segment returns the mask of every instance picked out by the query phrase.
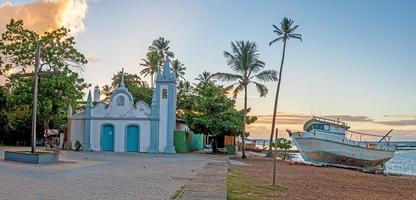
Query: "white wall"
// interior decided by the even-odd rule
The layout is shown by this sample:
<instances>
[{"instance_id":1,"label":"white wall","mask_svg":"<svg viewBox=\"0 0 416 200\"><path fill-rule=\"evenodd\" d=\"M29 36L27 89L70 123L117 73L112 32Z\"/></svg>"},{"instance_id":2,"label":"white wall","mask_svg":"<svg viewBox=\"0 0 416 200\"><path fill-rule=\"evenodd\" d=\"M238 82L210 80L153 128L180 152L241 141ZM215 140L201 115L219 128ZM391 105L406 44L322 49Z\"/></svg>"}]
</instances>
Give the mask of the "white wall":
<instances>
[{"instance_id":1,"label":"white wall","mask_svg":"<svg viewBox=\"0 0 416 200\"><path fill-rule=\"evenodd\" d=\"M150 120L91 120L92 124L91 125L92 129L91 136L91 149L94 151L101 151L101 134L102 126L106 124L110 124L114 126L114 151L118 152L122 152L126 151L125 140L126 130L128 125L138 125L140 130L139 141L140 152L147 152L150 145Z\"/></svg>"},{"instance_id":2,"label":"white wall","mask_svg":"<svg viewBox=\"0 0 416 200\"><path fill-rule=\"evenodd\" d=\"M72 143L72 147L75 148L74 145L77 140L79 140L82 144L84 140L84 121L82 120L72 120L71 125L71 138L70 138Z\"/></svg>"},{"instance_id":3,"label":"white wall","mask_svg":"<svg viewBox=\"0 0 416 200\"><path fill-rule=\"evenodd\" d=\"M186 124L186 123L178 121L176 123L175 131L184 131L188 130L189 132L189 128Z\"/></svg>"}]
</instances>

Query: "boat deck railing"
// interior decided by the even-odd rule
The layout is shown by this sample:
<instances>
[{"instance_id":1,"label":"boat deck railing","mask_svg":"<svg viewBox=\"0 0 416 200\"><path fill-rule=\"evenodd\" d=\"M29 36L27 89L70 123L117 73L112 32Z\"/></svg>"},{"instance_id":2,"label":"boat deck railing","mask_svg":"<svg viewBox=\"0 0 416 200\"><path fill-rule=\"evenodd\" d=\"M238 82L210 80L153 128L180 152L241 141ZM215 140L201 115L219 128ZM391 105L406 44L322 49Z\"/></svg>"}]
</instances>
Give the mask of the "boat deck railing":
<instances>
[{"instance_id":1,"label":"boat deck railing","mask_svg":"<svg viewBox=\"0 0 416 200\"><path fill-rule=\"evenodd\" d=\"M313 116L313 120L314 119L324 122L335 124L340 126L344 126L344 128L347 124L344 122L337 120L330 119L321 117Z\"/></svg>"}]
</instances>

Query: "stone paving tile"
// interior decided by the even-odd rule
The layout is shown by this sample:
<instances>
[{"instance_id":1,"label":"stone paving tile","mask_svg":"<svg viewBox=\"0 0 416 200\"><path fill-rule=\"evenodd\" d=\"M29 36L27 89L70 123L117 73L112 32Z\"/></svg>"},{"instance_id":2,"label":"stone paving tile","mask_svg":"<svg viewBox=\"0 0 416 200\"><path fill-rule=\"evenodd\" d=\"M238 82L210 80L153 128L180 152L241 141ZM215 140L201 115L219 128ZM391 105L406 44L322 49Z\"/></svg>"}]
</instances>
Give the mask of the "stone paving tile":
<instances>
[{"instance_id":1,"label":"stone paving tile","mask_svg":"<svg viewBox=\"0 0 416 200\"><path fill-rule=\"evenodd\" d=\"M83 152L61 151L60 156L60 160L72 160L77 162L42 165L35 165L19 163L13 163L5 161L0 161L0 178L1 182L0 187L0 200L12 200L51 199L51 200L62 199L68 200L75 199L109 199L113 200L136 199L151 200L168 199L174 195L180 188L191 180L199 179L203 180L205 176L197 176L202 170L206 171L207 164L217 162L217 157L211 156L192 154L173 154L175 155L161 154L97 152ZM3 158L4 147L0 147L0 160ZM210 199L200 195L204 199Z\"/></svg>"}]
</instances>

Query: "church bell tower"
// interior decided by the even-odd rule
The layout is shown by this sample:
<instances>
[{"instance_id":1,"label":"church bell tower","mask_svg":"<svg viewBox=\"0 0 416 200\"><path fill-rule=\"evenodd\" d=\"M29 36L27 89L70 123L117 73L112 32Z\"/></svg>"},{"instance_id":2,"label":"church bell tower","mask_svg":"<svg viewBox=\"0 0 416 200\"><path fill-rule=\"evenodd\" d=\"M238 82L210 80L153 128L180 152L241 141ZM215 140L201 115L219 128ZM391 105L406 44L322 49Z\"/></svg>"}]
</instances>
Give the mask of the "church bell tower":
<instances>
[{"instance_id":1,"label":"church bell tower","mask_svg":"<svg viewBox=\"0 0 416 200\"><path fill-rule=\"evenodd\" d=\"M168 57L166 57L165 62L163 66L162 72L158 71L156 78L156 87L154 88L154 92L152 100L152 108L151 115L152 119L151 124L151 145L149 149L149 153L175 153L174 140L174 132L176 124L176 79L175 74L171 71L170 66L170 61Z\"/></svg>"}]
</instances>

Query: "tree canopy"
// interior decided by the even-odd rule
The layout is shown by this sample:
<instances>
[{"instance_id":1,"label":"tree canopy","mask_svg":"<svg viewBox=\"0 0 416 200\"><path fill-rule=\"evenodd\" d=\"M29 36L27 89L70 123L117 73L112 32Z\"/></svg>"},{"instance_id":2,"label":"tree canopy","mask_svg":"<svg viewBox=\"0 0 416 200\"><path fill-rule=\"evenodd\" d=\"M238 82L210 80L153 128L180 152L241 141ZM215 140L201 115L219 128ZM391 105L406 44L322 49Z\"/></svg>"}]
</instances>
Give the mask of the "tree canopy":
<instances>
[{"instance_id":1,"label":"tree canopy","mask_svg":"<svg viewBox=\"0 0 416 200\"><path fill-rule=\"evenodd\" d=\"M202 133L212 135L237 135L242 132L242 127L241 113L234 108L235 101L227 97L225 89L223 87L212 84L200 84L194 89L194 94L190 96L188 101L190 102L189 106L185 108L185 121L193 132L198 133Z\"/></svg>"},{"instance_id":2,"label":"tree canopy","mask_svg":"<svg viewBox=\"0 0 416 200\"><path fill-rule=\"evenodd\" d=\"M124 80L125 86L129 91L132 94L134 102L135 102L140 100L145 102L150 105L151 104L152 96L152 88L149 87L146 82L142 81L140 77L136 74L134 74L124 73ZM111 95L115 89L117 89L121 82L121 72L118 73L113 75L111 86L107 85L104 85L101 90L104 96L105 96L105 100L108 101Z\"/></svg>"},{"instance_id":3,"label":"tree canopy","mask_svg":"<svg viewBox=\"0 0 416 200\"><path fill-rule=\"evenodd\" d=\"M76 109L77 107L77 101L81 100L84 95L83 90L90 86L79 76L78 72L83 69L83 65L87 63L85 56L76 49L74 38L68 35L69 30L63 27L52 31L46 32L42 35L38 35L33 31L24 28L22 20L12 20L6 25L6 30L1 36L0 45L1 71L4 73L11 70L23 73L27 71L33 71L35 49L39 44L41 48L41 61L40 65L41 71L57 71L59 74L47 76L42 76L39 80L38 96L39 100L38 105L38 128L48 129L51 125L52 128L62 129L67 117L66 113L69 105ZM32 101L32 85L33 77L21 78L11 75L7 75L9 80L3 89L7 91L5 116L7 120L8 134L25 135L21 140L30 140L30 125ZM15 136L14 139L20 139Z\"/></svg>"}]
</instances>

